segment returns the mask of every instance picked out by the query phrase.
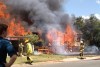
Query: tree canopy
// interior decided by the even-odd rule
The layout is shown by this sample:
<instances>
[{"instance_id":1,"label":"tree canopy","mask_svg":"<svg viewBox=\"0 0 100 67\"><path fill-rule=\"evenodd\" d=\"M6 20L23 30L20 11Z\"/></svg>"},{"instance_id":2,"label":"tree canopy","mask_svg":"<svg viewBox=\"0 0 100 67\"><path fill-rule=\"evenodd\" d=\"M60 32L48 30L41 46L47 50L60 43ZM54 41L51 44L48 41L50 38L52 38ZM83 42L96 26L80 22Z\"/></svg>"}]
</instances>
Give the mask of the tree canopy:
<instances>
[{"instance_id":1,"label":"tree canopy","mask_svg":"<svg viewBox=\"0 0 100 67\"><path fill-rule=\"evenodd\" d=\"M89 41L90 44L88 45L95 45L99 47L100 47L100 20L98 19L92 14L92 16L91 14L89 19L85 19L81 17L77 17L75 23L74 22L75 27L83 33L83 37L84 39Z\"/></svg>"}]
</instances>

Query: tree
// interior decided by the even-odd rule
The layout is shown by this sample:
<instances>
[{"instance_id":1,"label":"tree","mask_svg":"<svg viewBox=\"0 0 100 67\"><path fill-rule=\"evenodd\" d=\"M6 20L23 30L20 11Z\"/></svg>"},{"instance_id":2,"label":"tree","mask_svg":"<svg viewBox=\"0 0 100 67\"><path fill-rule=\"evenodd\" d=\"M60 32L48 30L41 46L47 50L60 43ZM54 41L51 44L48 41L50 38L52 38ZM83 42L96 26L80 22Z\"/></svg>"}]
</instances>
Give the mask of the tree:
<instances>
[{"instance_id":1,"label":"tree","mask_svg":"<svg viewBox=\"0 0 100 67\"><path fill-rule=\"evenodd\" d=\"M84 19L81 17L77 17L75 23L74 22L75 27L79 30L83 30L82 29L84 26Z\"/></svg>"},{"instance_id":2,"label":"tree","mask_svg":"<svg viewBox=\"0 0 100 67\"><path fill-rule=\"evenodd\" d=\"M83 19L82 17L78 17L76 20L75 24L76 28L80 30L80 32L81 30L83 34L83 38L87 41L87 39L90 43L90 45L95 45L99 47L100 47L100 20L98 20L93 14L89 16L91 17L88 19Z\"/></svg>"},{"instance_id":3,"label":"tree","mask_svg":"<svg viewBox=\"0 0 100 67\"><path fill-rule=\"evenodd\" d=\"M29 41L33 44L37 42L38 42L39 38L38 35L33 34L35 35L31 34L30 35L26 35L28 38L29 36Z\"/></svg>"}]
</instances>

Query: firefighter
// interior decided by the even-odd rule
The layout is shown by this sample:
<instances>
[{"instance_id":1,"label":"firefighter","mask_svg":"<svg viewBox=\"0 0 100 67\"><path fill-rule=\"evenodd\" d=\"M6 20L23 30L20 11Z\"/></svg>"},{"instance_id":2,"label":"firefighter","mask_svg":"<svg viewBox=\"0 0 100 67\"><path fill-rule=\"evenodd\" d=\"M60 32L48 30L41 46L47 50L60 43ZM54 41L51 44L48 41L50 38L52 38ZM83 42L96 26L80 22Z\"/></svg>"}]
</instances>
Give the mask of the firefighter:
<instances>
[{"instance_id":1,"label":"firefighter","mask_svg":"<svg viewBox=\"0 0 100 67\"><path fill-rule=\"evenodd\" d=\"M29 64L30 62L30 65L33 61L31 57L30 57L32 54L33 53L32 46L28 39L26 41L25 39L26 48L27 60Z\"/></svg>"},{"instance_id":2,"label":"firefighter","mask_svg":"<svg viewBox=\"0 0 100 67\"><path fill-rule=\"evenodd\" d=\"M80 42L80 58L83 59L83 55L84 49L84 41L82 39Z\"/></svg>"},{"instance_id":3,"label":"firefighter","mask_svg":"<svg viewBox=\"0 0 100 67\"><path fill-rule=\"evenodd\" d=\"M23 48L24 46L22 42L19 44L19 56L23 56Z\"/></svg>"}]
</instances>

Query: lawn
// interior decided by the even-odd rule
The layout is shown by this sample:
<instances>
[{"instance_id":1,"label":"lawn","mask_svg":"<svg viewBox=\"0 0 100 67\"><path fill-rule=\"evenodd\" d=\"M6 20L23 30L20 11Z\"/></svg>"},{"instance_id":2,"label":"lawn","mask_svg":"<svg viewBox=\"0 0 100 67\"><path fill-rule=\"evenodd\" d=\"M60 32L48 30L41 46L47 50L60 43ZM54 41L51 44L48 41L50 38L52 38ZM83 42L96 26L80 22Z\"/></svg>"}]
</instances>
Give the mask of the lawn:
<instances>
[{"instance_id":1,"label":"lawn","mask_svg":"<svg viewBox=\"0 0 100 67\"><path fill-rule=\"evenodd\" d=\"M67 58L80 57L78 56L68 56L60 55L48 54L43 54L39 55L33 55L31 56L34 62L33 63L41 62L52 61L57 61ZM18 57L15 63L16 64L21 64L26 62L27 60L26 61L26 56L22 56L24 57ZM95 55L88 55L88 57L93 57ZM7 61L9 61L9 57L8 56ZM86 54L85 58L87 56Z\"/></svg>"}]
</instances>

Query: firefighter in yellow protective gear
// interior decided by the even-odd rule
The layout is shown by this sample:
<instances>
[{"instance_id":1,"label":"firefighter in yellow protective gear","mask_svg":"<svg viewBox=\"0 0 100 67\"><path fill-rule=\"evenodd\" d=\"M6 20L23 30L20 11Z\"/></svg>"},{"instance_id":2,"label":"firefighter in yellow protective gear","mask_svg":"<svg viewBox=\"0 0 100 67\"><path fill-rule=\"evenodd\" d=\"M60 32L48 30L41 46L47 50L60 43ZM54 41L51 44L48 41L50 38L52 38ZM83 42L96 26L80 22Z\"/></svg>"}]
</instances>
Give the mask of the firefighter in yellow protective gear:
<instances>
[{"instance_id":1,"label":"firefighter in yellow protective gear","mask_svg":"<svg viewBox=\"0 0 100 67\"><path fill-rule=\"evenodd\" d=\"M25 41L26 47L27 59L28 63L32 63L33 61L31 57L30 56L33 52L31 42L30 44L29 40L27 40Z\"/></svg>"}]
</instances>

